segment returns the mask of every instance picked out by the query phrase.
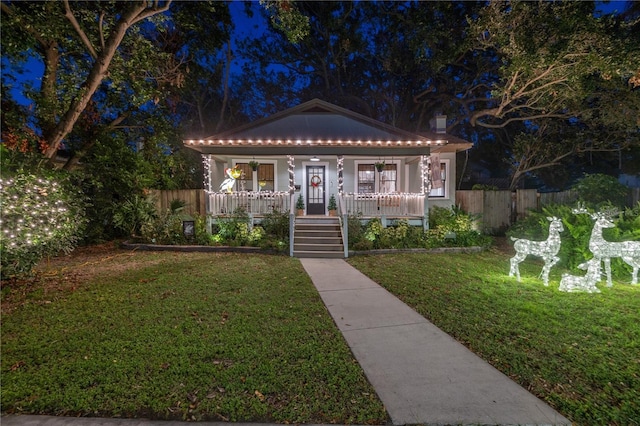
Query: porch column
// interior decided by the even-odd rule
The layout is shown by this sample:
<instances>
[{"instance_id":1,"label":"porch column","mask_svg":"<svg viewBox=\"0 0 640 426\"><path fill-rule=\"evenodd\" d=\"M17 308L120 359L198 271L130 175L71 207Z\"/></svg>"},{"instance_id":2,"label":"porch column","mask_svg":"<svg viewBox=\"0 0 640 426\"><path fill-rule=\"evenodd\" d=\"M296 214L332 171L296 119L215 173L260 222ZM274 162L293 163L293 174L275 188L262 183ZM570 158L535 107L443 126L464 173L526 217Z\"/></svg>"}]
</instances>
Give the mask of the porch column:
<instances>
[{"instance_id":1,"label":"porch column","mask_svg":"<svg viewBox=\"0 0 640 426\"><path fill-rule=\"evenodd\" d=\"M211 162L212 160L211 155L202 154L203 169L204 179L203 186L204 184L204 191L206 199L205 202L205 215L207 223L207 228L210 233L212 230L212 221L211 216L209 213L213 211L213 206L211 204L211 194L213 193L212 186L212 171Z\"/></svg>"},{"instance_id":2,"label":"porch column","mask_svg":"<svg viewBox=\"0 0 640 426\"><path fill-rule=\"evenodd\" d=\"M289 187L289 194L293 196L293 195L295 191L295 173L294 156L290 155L287 156L288 161L288 165Z\"/></svg>"},{"instance_id":3,"label":"porch column","mask_svg":"<svg viewBox=\"0 0 640 426\"><path fill-rule=\"evenodd\" d=\"M420 158L420 162L421 184L421 193L428 196L430 192L431 188L431 182L429 178L428 160L429 156L423 155Z\"/></svg>"},{"instance_id":4,"label":"porch column","mask_svg":"<svg viewBox=\"0 0 640 426\"><path fill-rule=\"evenodd\" d=\"M294 249L295 216L294 212L295 206L294 207L295 199L294 201L295 185L295 174L294 155L287 155L288 166L289 188L290 201L289 220L289 235L290 257L293 257Z\"/></svg>"},{"instance_id":5,"label":"porch column","mask_svg":"<svg viewBox=\"0 0 640 426\"><path fill-rule=\"evenodd\" d=\"M428 162L428 158L426 155L422 155L420 159L421 187L422 194L424 195L424 206L423 225L423 229L427 231L429 224L429 211L428 198L431 188L431 182L429 178Z\"/></svg>"},{"instance_id":6,"label":"porch column","mask_svg":"<svg viewBox=\"0 0 640 426\"><path fill-rule=\"evenodd\" d=\"M202 154L202 158L204 174L204 191L208 194L212 192L212 184L211 171L212 173L211 166L211 155Z\"/></svg>"},{"instance_id":7,"label":"porch column","mask_svg":"<svg viewBox=\"0 0 640 426\"><path fill-rule=\"evenodd\" d=\"M338 185L338 193L341 194L343 193L343 174L344 156L342 155L338 155L337 158L337 163Z\"/></svg>"}]
</instances>

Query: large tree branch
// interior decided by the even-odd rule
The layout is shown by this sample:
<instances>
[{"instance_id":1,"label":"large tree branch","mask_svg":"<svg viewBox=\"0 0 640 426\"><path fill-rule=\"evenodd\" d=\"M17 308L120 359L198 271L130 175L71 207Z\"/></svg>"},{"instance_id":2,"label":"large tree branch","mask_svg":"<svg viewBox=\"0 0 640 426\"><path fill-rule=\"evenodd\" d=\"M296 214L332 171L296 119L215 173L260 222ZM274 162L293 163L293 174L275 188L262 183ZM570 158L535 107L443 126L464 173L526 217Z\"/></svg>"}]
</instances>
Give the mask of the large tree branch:
<instances>
[{"instance_id":1,"label":"large tree branch","mask_svg":"<svg viewBox=\"0 0 640 426\"><path fill-rule=\"evenodd\" d=\"M173 0L165 0L163 6L159 6L164 2L160 0L155 0L152 7L147 10L146 6L146 2L143 2L144 7L142 11L132 20L131 25L133 25L150 17L164 12L168 10Z\"/></svg>"},{"instance_id":2,"label":"large tree branch","mask_svg":"<svg viewBox=\"0 0 640 426\"><path fill-rule=\"evenodd\" d=\"M539 115L534 115L518 117L513 117L501 122L500 124L493 124L487 123L480 121L476 121L476 125L477 124L482 127L487 128L497 129L506 127L509 124L515 122L520 122L539 119L554 118L568 118L572 116L571 114L537 114ZM488 113L484 115L489 115Z\"/></svg>"},{"instance_id":3,"label":"large tree branch","mask_svg":"<svg viewBox=\"0 0 640 426\"><path fill-rule=\"evenodd\" d=\"M65 16L78 36L89 52L89 53L94 60L97 59L98 55L92 43L76 19L72 11L68 0L64 0Z\"/></svg>"},{"instance_id":4,"label":"large tree branch","mask_svg":"<svg viewBox=\"0 0 640 426\"><path fill-rule=\"evenodd\" d=\"M105 13L106 12L102 11L99 18L98 28L100 40L100 45L101 49L104 49L105 45L104 32L104 21Z\"/></svg>"},{"instance_id":5,"label":"large tree branch","mask_svg":"<svg viewBox=\"0 0 640 426\"><path fill-rule=\"evenodd\" d=\"M51 133L45 136L49 146L44 155L53 160L62 141L70 133L81 114L84 110L104 78L114 57L116 52L130 27L142 19L164 11L169 7L170 1L167 1L164 7L154 7L148 11L146 2L131 3L130 7L120 16L107 40L104 48L98 55L87 77L78 94L72 101L68 109Z\"/></svg>"}]
</instances>

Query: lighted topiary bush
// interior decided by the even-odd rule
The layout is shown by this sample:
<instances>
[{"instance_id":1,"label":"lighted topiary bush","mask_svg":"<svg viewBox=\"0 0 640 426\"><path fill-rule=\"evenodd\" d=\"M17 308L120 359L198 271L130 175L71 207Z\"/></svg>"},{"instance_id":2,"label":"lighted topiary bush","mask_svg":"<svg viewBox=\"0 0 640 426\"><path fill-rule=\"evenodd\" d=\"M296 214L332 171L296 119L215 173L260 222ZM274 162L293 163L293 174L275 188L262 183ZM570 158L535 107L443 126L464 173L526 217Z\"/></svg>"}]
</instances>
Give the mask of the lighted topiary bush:
<instances>
[{"instance_id":1,"label":"lighted topiary bush","mask_svg":"<svg viewBox=\"0 0 640 426\"><path fill-rule=\"evenodd\" d=\"M62 181L38 177L32 174L24 173L12 177L0 179L0 194L2 202L2 217L0 221L1 232L0 237L1 277L4 279L20 277L31 273L32 269L44 256L71 251L80 239L86 222L82 197Z\"/></svg>"}]
</instances>

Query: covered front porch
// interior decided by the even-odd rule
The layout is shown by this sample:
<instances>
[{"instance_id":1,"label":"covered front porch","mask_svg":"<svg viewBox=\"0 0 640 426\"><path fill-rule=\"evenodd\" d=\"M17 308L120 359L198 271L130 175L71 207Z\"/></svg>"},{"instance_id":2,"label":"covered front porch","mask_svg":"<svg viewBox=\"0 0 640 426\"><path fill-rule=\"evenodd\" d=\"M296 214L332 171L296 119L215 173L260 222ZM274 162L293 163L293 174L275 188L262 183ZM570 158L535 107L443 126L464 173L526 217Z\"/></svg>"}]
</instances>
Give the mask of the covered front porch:
<instances>
[{"instance_id":1,"label":"covered front porch","mask_svg":"<svg viewBox=\"0 0 640 426\"><path fill-rule=\"evenodd\" d=\"M348 255L348 216L356 216L364 220L379 218L384 226L396 220L404 219L417 226L428 227L429 197L439 197L438 201L447 204L454 198L455 154L460 146L470 147L468 143L440 132L413 134L317 99L236 129L206 138L185 140L185 146L200 152L203 158L207 212L212 222L242 212L250 216L252 224L258 223L267 215L274 212L288 214L290 223L290 248L293 256L297 217L338 216L344 246L344 257ZM449 145L452 140L457 147Z\"/></svg>"}]
</instances>

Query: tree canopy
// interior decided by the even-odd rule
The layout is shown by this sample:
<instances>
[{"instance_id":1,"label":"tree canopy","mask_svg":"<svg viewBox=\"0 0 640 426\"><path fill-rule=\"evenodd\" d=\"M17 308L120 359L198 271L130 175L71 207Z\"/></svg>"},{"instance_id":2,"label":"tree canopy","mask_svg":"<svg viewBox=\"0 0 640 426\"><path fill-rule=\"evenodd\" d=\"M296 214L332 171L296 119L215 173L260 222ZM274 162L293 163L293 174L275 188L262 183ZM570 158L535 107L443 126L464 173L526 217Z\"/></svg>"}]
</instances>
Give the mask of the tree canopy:
<instances>
[{"instance_id":1,"label":"tree canopy","mask_svg":"<svg viewBox=\"0 0 640 426\"><path fill-rule=\"evenodd\" d=\"M208 135L317 97L413 132L429 131L431 118L438 113L447 115L447 131L476 143L469 158L511 178L512 188L529 176L550 187L566 187L577 175L597 169L636 171L640 126L640 6L632 1L615 13L598 12L597 3L565 1L319 2L272 0L245 4L246 13L266 24L253 36L238 40L227 2L106 1L21 2L2 0L2 58L17 67L33 57L43 65L42 83L30 86L25 94L34 102L30 111L12 100L8 90L13 76L2 74L3 143L18 149L41 150L51 162L62 151L69 169L81 161L94 164L108 152L125 154L127 149L141 157L147 186L165 187L194 185L194 158L187 162L180 141L191 135Z\"/></svg>"}]
</instances>

